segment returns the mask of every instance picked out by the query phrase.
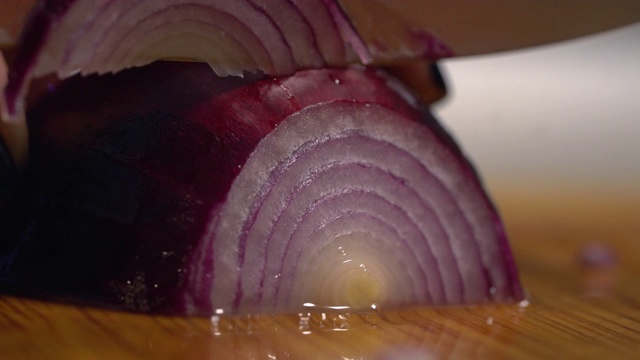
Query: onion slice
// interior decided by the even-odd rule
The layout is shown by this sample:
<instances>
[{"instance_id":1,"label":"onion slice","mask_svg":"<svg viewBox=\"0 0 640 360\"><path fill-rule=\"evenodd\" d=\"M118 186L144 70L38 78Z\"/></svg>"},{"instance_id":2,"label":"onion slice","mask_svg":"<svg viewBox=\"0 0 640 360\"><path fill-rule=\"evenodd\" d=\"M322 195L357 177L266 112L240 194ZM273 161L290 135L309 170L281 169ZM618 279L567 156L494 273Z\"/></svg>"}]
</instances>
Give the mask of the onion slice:
<instances>
[{"instance_id":1,"label":"onion slice","mask_svg":"<svg viewBox=\"0 0 640 360\"><path fill-rule=\"evenodd\" d=\"M469 162L435 119L400 84L381 71L359 67L301 71L289 77L256 79L218 78L205 65L196 63L158 63L109 76L68 79L29 112L33 149L26 177L27 195L12 214L29 214L6 225L17 229L12 255L0 256L0 276L19 289L41 289L112 304L133 310L205 315L217 313L292 312L307 306L344 306L360 309L414 305L474 304L522 299L519 280L500 219ZM91 100L77 95L92 93Z\"/></svg>"},{"instance_id":2,"label":"onion slice","mask_svg":"<svg viewBox=\"0 0 640 360\"><path fill-rule=\"evenodd\" d=\"M208 63L218 75L242 75L244 71L261 72L273 75L290 74L299 69L323 67L329 65L337 66L357 62L356 55L340 35L350 23L345 19L336 20L342 13L328 9L333 0L170 0L162 1L140 0L46 0L36 6L25 26L12 63L9 82L0 101L4 118L17 120L22 114L21 104L31 78L56 73L61 79L77 73L88 74L105 74L148 64L159 59L200 61Z\"/></svg>"},{"instance_id":3,"label":"onion slice","mask_svg":"<svg viewBox=\"0 0 640 360\"><path fill-rule=\"evenodd\" d=\"M640 20L640 6L636 0L568 0L559 5L553 2L493 0L480 3L476 1L420 0L393 1L371 0L136 0L44 0L36 3L22 30L11 65L10 80L0 99L0 109L5 120L21 121L23 101L31 78L53 73L63 77L80 72L84 74L116 72L126 68L144 65L159 59L204 61L220 75L238 75L246 71L260 71L272 75L286 75L300 69L340 66L352 63L387 65L410 59L420 58L431 61L454 55L468 55L518 48L571 38L634 22ZM13 40L28 7L35 0L22 0L0 6L0 43Z\"/></svg>"}]
</instances>

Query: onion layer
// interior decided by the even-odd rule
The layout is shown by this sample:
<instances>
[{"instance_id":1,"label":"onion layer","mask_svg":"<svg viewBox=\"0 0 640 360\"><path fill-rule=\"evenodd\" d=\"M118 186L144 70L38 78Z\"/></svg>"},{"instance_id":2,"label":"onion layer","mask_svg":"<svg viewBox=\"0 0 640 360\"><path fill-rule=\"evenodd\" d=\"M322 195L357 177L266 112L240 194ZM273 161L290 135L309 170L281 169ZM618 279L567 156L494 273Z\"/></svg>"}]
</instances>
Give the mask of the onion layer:
<instances>
[{"instance_id":1,"label":"onion layer","mask_svg":"<svg viewBox=\"0 0 640 360\"><path fill-rule=\"evenodd\" d=\"M27 175L31 206L21 212L31 214L16 244L23 250L1 266L16 287L41 288L64 294L82 294L132 309L209 315L217 312L297 311L305 305L347 306L359 309L380 306L471 304L492 301L519 300L522 296L516 270L500 220L469 162L437 122L398 83L379 71L363 68L307 70L289 77L258 80L216 77L201 63L160 63L112 76L69 79L29 113L33 137L33 158ZM73 95L94 92L90 101Z\"/></svg>"},{"instance_id":2,"label":"onion layer","mask_svg":"<svg viewBox=\"0 0 640 360\"><path fill-rule=\"evenodd\" d=\"M25 96L30 78L56 73L63 78L79 72L86 75L95 73L102 74L116 72L127 68L145 65L160 59L206 61L218 75L242 75L244 71L261 72L273 75L290 74L299 69L344 65L356 61L356 55L340 35L350 26L348 20L335 18L345 16L339 11L329 11L340 7L331 0L169 0L161 1L139 0L46 0L36 6L25 27L11 67L10 80L1 98L4 103L4 117L9 119L22 114L21 99Z\"/></svg>"},{"instance_id":3,"label":"onion layer","mask_svg":"<svg viewBox=\"0 0 640 360\"><path fill-rule=\"evenodd\" d=\"M2 118L17 121L22 115L22 100L32 77L55 73L62 77L77 73L109 73L163 59L205 61L219 74L240 74L244 71L260 71L272 75L288 75L297 70L356 63L384 65L417 58L432 61L452 55L468 55L530 46L579 36L640 20L640 7L636 0L582 0L566 1L561 5L543 2L484 1L408 0L398 1L375 0L43 0L14 0L11 5L0 5L0 45L12 42L29 6L35 6L22 29L9 74L11 78L0 99Z\"/></svg>"}]
</instances>

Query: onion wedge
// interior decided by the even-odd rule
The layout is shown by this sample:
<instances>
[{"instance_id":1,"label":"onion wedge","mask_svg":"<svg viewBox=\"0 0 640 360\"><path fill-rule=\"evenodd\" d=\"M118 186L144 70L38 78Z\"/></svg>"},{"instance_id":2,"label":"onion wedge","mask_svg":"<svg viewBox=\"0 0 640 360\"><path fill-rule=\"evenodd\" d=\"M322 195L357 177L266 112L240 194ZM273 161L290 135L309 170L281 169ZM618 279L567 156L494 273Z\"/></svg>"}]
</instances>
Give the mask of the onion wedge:
<instances>
[{"instance_id":1,"label":"onion wedge","mask_svg":"<svg viewBox=\"0 0 640 360\"><path fill-rule=\"evenodd\" d=\"M345 306L356 309L420 305L443 305L519 301L523 295L501 221L471 165L449 135L403 86L381 71L359 67L300 71L289 77L263 78L219 78L205 64L166 62L107 76L68 79L41 99L29 112L33 148L25 182L25 196L4 219L17 235L0 262L1 276L13 288L43 290L95 303L105 303L132 310L204 315L217 313L293 312L308 306ZM91 93L91 100L79 95Z\"/></svg>"}]
</instances>

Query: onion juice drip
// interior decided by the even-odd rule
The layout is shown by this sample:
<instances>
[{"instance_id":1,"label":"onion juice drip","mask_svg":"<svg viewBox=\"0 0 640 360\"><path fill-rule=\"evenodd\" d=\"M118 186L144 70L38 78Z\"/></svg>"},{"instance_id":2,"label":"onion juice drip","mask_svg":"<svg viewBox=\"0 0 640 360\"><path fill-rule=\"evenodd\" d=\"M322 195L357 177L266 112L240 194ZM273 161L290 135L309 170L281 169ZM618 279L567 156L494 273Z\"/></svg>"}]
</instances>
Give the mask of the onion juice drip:
<instances>
[{"instance_id":1,"label":"onion juice drip","mask_svg":"<svg viewBox=\"0 0 640 360\"><path fill-rule=\"evenodd\" d=\"M249 335L276 331L280 328L291 329L295 329L297 324L297 330L304 335L308 335L317 332L324 332L328 331L341 332L350 330L350 318L356 314L361 315L369 313L357 308L357 313L347 306L330 306L322 307L309 303L304 304L305 310L294 315L290 315L283 317L272 314L252 315L226 315L223 309L216 309L215 314L210 317L210 331L213 336L234 335ZM374 311L378 312L379 310L374 303L370 311ZM287 320L293 321L290 324Z\"/></svg>"},{"instance_id":2,"label":"onion juice drip","mask_svg":"<svg viewBox=\"0 0 640 360\"><path fill-rule=\"evenodd\" d=\"M384 322L391 326L399 325L386 319L398 317L392 313L401 310L396 308L382 309L376 304L372 304L369 309L357 309L347 306L318 306L312 303L304 303L304 309L296 314L283 315L273 314L237 315L227 313L222 309L215 309L215 315L210 316L210 332L212 336L239 335L249 335L269 333L280 330L289 331L296 331L303 335L308 335L321 332L344 332L353 330L354 325L361 328L364 324L372 328L376 328ZM513 307L512 314L523 314L530 304L529 300L523 300L518 303L508 306ZM489 315L484 323L488 326L492 326L497 319ZM489 305L486 309L476 308L478 312L494 313L491 309L496 305Z\"/></svg>"},{"instance_id":3,"label":"onion juice drip","mask_svg":"<svg viewBox=\"0 0 640 360\"><path fill-rule=\"evenodd\" d=\"M297 328L301 334L306 335L319 331L348 331L350 327L349 322L351 316L372 314L381 312L380 302L384 303L386 286L384 277L379 270L379 264L384 264L378 254L362 246L363 241L373 241L370 235L358 232L353 232L337 236L313 254L317 262L301 259L308 266L302 277L301 286L296 286L291 290L296 300L302 299L295 308L300 309L297 314L284 315L286 319L297 319L297 324L287 324L289 328ZM210 318L211 335L218 336L228 334L244 334L249 335L262 331L272 331L285 324L279 324L276 313L257 312L253 315L237 315L218 308Z\"/></svg>"}]
</instances>

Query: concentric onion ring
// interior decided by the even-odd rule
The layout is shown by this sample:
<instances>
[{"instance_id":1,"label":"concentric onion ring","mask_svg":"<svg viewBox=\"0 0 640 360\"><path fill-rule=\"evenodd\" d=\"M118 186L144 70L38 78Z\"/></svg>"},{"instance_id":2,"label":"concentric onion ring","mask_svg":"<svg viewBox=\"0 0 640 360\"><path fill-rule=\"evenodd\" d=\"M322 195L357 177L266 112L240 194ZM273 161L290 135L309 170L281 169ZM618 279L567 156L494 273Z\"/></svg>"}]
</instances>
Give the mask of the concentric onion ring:
<instances>
[{"instance_id":1,"label":"concentric onion ring","mask_svg":"<svg viewBox=\"0 0 640 360\"><path fill-rule=\"evenodd\" d=\"M512 274L506 270L510 261L502 245L506 240L492 206L484 195L467 162L425 126L377 105L334 102L308 107L290 116L260 142L234 182L227 200L192 262L194 295L211 299L211 308L249 309L264 308L285 309L301 305L300 299L326 306L356 305L327 302L321 293L316 297L300 289L307 282L331 283L336 278L323 278L323 274L332 272L329 267L307 269L305 262L321 249L341 246L331 244L339 238L347 246L355 228L360 230L349 256L357 258L360 247L382 247L390 250L368 260L395 280L380 280L379 286L383 289L372 302L380 304L466 304L492 300L504 301L514 296ZM330 239L317 239L315 235L347 214L361 214L342 228L331 232ZM369 222L384 228L392 235L382 237ZM347 272L367 264L355 262ZM375 245L367 245L362 238L370 238ZM211 288L206 279L215 279ZM404 289L414 289L410 297ZM406 261L407 268L396 266ZM343 271L332 276L346 276Z\"/></svg>"}]
</instances>

